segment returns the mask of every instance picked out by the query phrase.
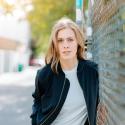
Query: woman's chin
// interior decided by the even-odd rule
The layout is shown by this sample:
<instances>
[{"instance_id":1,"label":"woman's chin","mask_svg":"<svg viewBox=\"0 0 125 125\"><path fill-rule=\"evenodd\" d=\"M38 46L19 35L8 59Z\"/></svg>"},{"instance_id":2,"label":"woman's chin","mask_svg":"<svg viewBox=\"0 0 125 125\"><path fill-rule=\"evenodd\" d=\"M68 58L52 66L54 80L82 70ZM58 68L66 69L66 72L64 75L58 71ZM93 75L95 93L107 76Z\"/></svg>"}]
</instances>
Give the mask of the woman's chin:
<instances>
[{"instance_id":1,"label":"woman's chin","mask_svg":"<svg viewBox=\"0 0 125 125\"><path fill-rule=\"evenodd\" d=\"M75 59L67 56L64 57L60 59L66 61L69 61L73 60Z\"/></svg>"}]
</instances>

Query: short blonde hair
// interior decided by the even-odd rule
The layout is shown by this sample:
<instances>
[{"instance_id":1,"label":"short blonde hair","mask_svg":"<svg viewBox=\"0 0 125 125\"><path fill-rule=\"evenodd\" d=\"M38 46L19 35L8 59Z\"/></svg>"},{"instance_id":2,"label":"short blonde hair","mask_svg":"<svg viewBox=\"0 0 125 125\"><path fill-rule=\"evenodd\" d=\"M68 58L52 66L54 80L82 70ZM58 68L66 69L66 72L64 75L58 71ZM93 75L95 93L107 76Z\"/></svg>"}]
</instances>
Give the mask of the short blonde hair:
<instances>
[{"instance_id":1,"label":"short blonde hair","mask_svg":"<svg viewBox=\"0 0 125 125\"><path fill-rule=\"evenodd\" d=\"M76 24L76 23L71 20L71 19L64 17L62 18L56 22L52 29L51 35L50 38L50 43L48 51L46 55L45 60L46 64L51 64L51 69L52 67L53 72L58 73L57 67L59 62L59 54L57 46L57 36L59 31L63 29L68 28L72 29L75 35L76 39L78 43L77 56L78 59L83 59L85 56L85 48L84 43L86 39L85 40L86 36L85 38L85 32L83 35L83 31L82 33L80 29Z\"/></svg>"}]
</instances>

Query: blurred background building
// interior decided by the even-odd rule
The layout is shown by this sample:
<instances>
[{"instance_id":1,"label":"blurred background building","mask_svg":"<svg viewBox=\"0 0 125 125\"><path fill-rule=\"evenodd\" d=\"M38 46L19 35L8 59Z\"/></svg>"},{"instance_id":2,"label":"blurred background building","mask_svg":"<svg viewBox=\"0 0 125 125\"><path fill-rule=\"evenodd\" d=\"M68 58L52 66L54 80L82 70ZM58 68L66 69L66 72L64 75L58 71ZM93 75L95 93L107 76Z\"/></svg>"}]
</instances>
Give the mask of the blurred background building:
<instances>
[{"instance_id":1,"label":"blurred background building","mask_svg":"<svg viewBox=\"0 0 125 125\"><path fill-rule=\"evenodd\" d=\"M0 73L16 71L20 71L27 66L28 66L29 62L30 52L31 54L30 46L31 36L30 25L28 21L25 17L26 17L26 11L25 13L22 9L21 11L21 5L27 5L29 2L29 0L24 1L20 1L20 5L19 2L18 4L19 0L6 0L4 1L0 1L0 23ZM14 9L11 10L11 4L14 8ZM6 5L6 8L4 8L4 5Z\"/></svg>"}]
</instances>

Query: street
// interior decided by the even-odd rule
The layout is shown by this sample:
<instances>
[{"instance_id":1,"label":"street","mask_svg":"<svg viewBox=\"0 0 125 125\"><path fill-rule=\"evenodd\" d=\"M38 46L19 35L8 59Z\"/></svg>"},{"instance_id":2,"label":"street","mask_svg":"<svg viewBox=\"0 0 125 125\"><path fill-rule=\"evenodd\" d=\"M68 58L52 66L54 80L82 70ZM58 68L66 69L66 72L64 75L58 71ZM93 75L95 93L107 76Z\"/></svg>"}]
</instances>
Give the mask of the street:
<instances>
[{"instance_id":1,"label":"street","mask_svg":"<svg viewBox=\"0 0 125 125\"><path fill-rule=\"evenodd\" d=\"M29 125L31 124L30 117L31 112L32 108L33 101L32 97L32 93L34 89L34 84L36 72L37 68L33 67L28 68L26 69L22 72L12 73L4 74L0 75L0 125Z\"/></svg>"}]
</instances>

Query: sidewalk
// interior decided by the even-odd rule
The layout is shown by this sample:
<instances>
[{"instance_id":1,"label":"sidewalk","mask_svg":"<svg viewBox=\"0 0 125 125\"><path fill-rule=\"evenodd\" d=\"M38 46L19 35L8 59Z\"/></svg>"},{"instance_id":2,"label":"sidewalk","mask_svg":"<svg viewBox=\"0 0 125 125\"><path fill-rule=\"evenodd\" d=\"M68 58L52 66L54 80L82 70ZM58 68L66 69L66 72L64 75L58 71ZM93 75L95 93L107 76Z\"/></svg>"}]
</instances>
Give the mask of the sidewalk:
<instances>
[{"instance_id":1,"label":"sidewalk","mask_svg":"<svg viewBox=\"0 0 125 125\"><path fill-rule=\"evenodd\" d=\"M36 67L28 67L21 72L11 72L0 74L0 85L9 85L14 84L12 85L17 84L17 82L30 76L30 77L35 76L36 72L38 68ZM30 82L26 84L20 84L24 86L24 85L28 85L27 86L31 83Z\"/></svg>"},{"instance_id":2,"label":"sidewalk","mask_svg":"<svg viewBox=\"0 0 125 125\"><path fill-rule=\"evenodd\" d=\"M27 67L24 71L20 72L5 73L0 75L0 125L31 125L31 121L30 116L32 110L32 106L33 102L32 93L34 90L35 80L36 72L38 68L36 67Z\"/></svg>"}]
</instances>

